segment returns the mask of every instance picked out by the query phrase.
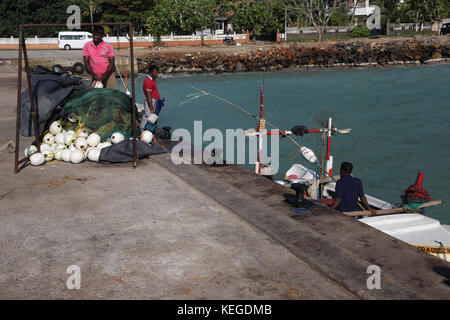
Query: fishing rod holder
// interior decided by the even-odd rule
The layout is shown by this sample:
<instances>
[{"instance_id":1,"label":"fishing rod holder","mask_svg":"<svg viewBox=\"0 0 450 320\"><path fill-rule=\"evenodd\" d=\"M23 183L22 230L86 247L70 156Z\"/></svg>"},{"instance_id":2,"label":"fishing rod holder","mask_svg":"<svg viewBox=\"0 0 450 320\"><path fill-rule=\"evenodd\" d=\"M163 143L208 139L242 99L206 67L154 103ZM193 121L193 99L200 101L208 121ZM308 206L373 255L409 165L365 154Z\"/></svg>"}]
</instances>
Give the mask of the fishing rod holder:
<instances>
[{"instance_id":1,"label":"fishing rod holder","mask_svg":"<svg viewBox=\"0 0 450 320\"><path fill-rule=\"evenodd\" d=\"M167 127L163 127L163 132L161 138L163 139L167 139L167 140L171 139L171 127L165 126Z\"/></svg>"},{"instance_id":2,"label":"fishing rod holder","mask_svg":"<svg viewBox=\"0 0 450 320\"><path fill-rule=\"evenodd\" d=\"M295 191L296 193L295 197L294 204L297 208L300 207L310 207L314 206L313 202L310 201L305 199L304 198L305 191L308 189L307 185L302 183L295 183L291 185L291 189Z\"/></svg>"}]
</instances>

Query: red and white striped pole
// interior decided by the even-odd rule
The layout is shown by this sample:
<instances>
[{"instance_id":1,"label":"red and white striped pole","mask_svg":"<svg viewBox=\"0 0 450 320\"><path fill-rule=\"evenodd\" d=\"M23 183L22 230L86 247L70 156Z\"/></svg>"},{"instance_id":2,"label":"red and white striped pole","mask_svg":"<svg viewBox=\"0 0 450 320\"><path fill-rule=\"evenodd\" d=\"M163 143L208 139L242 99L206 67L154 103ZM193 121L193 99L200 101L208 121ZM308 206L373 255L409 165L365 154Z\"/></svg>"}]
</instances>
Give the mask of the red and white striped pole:
<instances>
[{"instance_id":1,"label":"red and white striped pole","mask_svg":"<svg viewBox=\"0 0 450 320\"><path fill-rule=\"evenodd\" d=\"M331 144L332 122L332 118L329 118L328 121L327 140L327 147L326 164L325 166L326 170L330 176L332 176L333 158L331 155Z\"/></svg>"},{"instance_id":2,"label":"red and white striped pole","mask_svg":"<svg viewBox=\"0 0 450 320\"><path fill-rule=\"evenodd\" d=\"M262 167L261 163L262 157L263 139L263 135L265 132L264 108L264 85L261 85L260 90L260 120L258 124L257 132L259 132L258 139L259 150L258 151L258 159L256 164L255 171L258 175L261 175L261 167Z\"/></svg>"}]
</instances>

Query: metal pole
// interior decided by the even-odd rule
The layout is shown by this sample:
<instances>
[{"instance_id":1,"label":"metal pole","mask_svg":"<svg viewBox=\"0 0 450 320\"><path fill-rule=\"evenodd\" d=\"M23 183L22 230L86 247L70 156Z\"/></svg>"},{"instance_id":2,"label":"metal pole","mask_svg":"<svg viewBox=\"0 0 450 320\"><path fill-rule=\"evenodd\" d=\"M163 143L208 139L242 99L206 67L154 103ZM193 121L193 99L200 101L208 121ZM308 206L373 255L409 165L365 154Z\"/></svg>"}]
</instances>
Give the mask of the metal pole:
<instances>
[{"instance_id":1,"label":"metal pole","mask_svg":"<svg viewBox=\"0 0 450 320\"><path fill-rule=\"evenodd\" d=\"M14 173L18 173L19 158L20 138L20 126L21 104L21 100L22 78L22 50L23 32L23 28L20 24L19 31L19 42L18 65L18 78L17 97L16 130L15 156Z\"/></svg>"},{"instance_id":2,"label":"metal pole","mask_svg":"<svg viewBox=\"0 0 450 320\"><path fill-rule=\"evenodd\" d=\"M34 103L32 88L30 70L29 64L26 47L25 39L24 37L22 43L23 47L23 51L25 63L25 67L29 92L31 111L31 112L33 119L33 124L35 135L36 147L37 145L38 152L40 152L40 142L38 124L37 119L37 115Z\"/></svg>"},{"instance_id":3,"label":"metal pole","mask_svg":"<svg viewBox=\"0 0 450 320\"><path fill-rule=\"evenodd\" d=\"M284 39L285 43L287 40L287 30L286 32L287 26L287 8L285 5L285 24Z\"/></svg>"},{"instance_id":4,"label":"metal pole","mask_svg":"<svg viewBox=\"0 0 450 320\"><path fill-rule=\"evenodd\" d=\"M134 60L133 37L133 27L131 22L129 25L130 49L131 71L132 93L132 120L133 142L133 152L134 160L133 167L137 167L138 162L136 146L136 114L135 107L136 109L135 98L135 81L134 64Z\"/></svg>"},{"instance_id":5,"label":"metal pole","mask_svg":"<svg viewBox=\"0 0 450 320\"><path fill-rule=\"evenodd\" d=\"M92 7L92 1L89 2L90 13L91 23L93 23ZM91 28L92 32L93 30L93 25Z\"/></svg>"},{"instance_id":6,"label":"metal pole","mask_svg":"<svg viewBox=\"0 0 450 320\"><path fill-rule=\"evenodd\" d=\"M332 175L332 168L327 168L330 166L331 154L331 136L332 122L332 118L329 118L328 121L327 143L327 145L326 168L325 168L329 175Z\"/></svg>"}]
</instances>

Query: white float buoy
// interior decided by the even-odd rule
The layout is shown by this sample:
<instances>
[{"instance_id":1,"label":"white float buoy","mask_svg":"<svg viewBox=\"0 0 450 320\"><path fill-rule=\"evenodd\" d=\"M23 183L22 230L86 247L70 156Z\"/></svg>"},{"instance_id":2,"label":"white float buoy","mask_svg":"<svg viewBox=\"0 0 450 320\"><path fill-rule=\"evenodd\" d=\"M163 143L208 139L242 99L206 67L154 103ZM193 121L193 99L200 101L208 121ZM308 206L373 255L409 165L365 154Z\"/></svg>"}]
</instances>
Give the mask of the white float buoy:
<instances>
[{"instance_id":1,"label":"white float buoy","mask_svg":"<svg viewBox=\"0 0 450 320\"><path fill-rule=\"evenodd\" d=\"M90 150L94 149L94 147L90 147L90 146L84 150L85 157L86 159L88 155L90 151Z\"/></svg>"},{"instance_id":2,"label":"white float buoy","mask_svg":"<svg viewBox=\"0 0 450 320\"><path fill-rule=\"evenodd\" d=\"M79 137L87 138L89 136L88 132L86 128L84 128L80 130L78 136Z\"/></svg>"},{"instance_id":3,"label":"white float buoy","mask_svg":"<svg viewBox=\"0 0 450 320\"><path fill-rule=\"evenodd\" d=\"M54 155L53 151L49 151L47 150L43 152L42 153L42 154L47 162L52 160L54 159Z\"/></svg>"},{"instance_id":4,"label":"white float buoy","mask_svg":"<svg viewBox=\"0 0 450 320\"><path fill-rule=\"evenodd\" d=\"M70 162L71 155L72 151L69 149L65 149L61 151L60 157L63 161L68 162Z\"/></svg>"},{"instance_id":5,"label":"white float buoy","mask_svg":"<svg viewBox=\"0 0 450 320\"><path fill-rule=\"evenodd\" d=\"M71 162L75 164L76 164L80 163L85 160L85 156L83 152L84 151L78 150L74 150L76 151L71 152L70 161Z\"/></svg>"},{"instance_id":6,"label":"white float buoy","mask_svg":"<svg viewBox=\"0 0 450 320\"><path fill-rule=\"evenodd\" d=\"M146 143L151 143L153 139L153 133L147 130L144 130L142 134L141 135L141 140L145 142Z\"/></svg>"},{"instance_id":7,"label":"white float buoy","mask_svg":"<svg viewBox=\"0 0 450 320\"><path fill-rule=\"evenodd\" d=\"M60 151L56 151L55 154L55 159L57 160L61 160L61 154L63 150L58 150Z\"/></svg>"},{"instance_id":8,"label":"white float buoy","mask_svg":"<svg viewBox=\"0 0 450 320\"><path fill-rule=\"evenodd\" d=\"M82 137L79 137L75 142L75 147L78 149L85 150L83 149L87 148L88 144L86 138Z\"/></svg>"},{"instance_id":9,"label":"white float buoy","mask_svg":"<svg viewBox=\"0 0 450 320\"><path fill-rule=\"evenodd\" d=\"M94 147L98 146L101 141L101 136L96 133L91 133L87 138L87 144L88 142L89 146Z\"/></svg>"},{"instance_id":10,"label":"white float buoy","mask_svg":"<svg viewBox=\"0 0 450 320\"><path fill-rule=\"evenodd\" d=\"M317 160L317 158L312 150L306 147L301 147L300 150L301 154L305 159L311 163L315 163Z\"/></svg>"},{"instance_id":11,"label":"white float buoy","mask_svg":"<svg viewBox=\"0 0 450 320\"><path fill-rule=\"evenodd\" d=\"M95 162L99 162L99 158L101 151L101 150L93 148L88 152L88 159L91 161Z\"/></svg>"},{"instance_id":12,"label":"white float buoy","mask_svg":"<svg viewBox=\"0 0 450 320\"><path fill-rule=\"evenodd\" d=\"M104 143L101 143L96 147L100 150L104 148L108 147L112 145L111 142L102 142Z\"/></svg>"},{"instance_id":13,"label":"white float buoy","mask_svg":"<svg viewBox=\"0 0 450 320\"><path fill-rule=\"evenodd\" d=\"M63 144L54 144L51 148L51 149L55 154L58 151L62 151L60 150L64 149L65 145Z\"/></svg>"},{"instance_id":14,"label":"white float buoy","mask_svg":"<svg viewBox=\"0 0 450 320\"><path fill-rule=\"evenodd\" d=\"M119 132L115 132L111 137L111 139L112 143L116 144L119 143L124 140L124 135Z\"/></svg>"},{"instance_id":15,"label":"white float buoy","mask_svg":"<svg viewBox=\"0 0 450 320\"><path fill-rule=\"evenodd\" d=\"M68 121L73 122L71 123L76 123L77 121L78 120L74 117L71 117L72 114L67 117Z\"/></svg>"},{"instance_id":16,"label":"white float buoy","mask_svg":"<svg viewBox=\"0 0 450 320\"><path fill-rule=\"evenodd\" d=\"M64 135L62 132L60 133L58 133L55 137L55 143L58 144L65 144Z\"/></svg>"},{"instance_id":17,"label":"white float buoy","mask_svg":"<svg viewBox=\"0 0 450 320\"><path fill-rule=\"evenodd\" d=\"M60 133L61 133L62 129L62 128L61 124L57 121L53 122L50 126L49 130L52 135L56 135Z\"/></svg>"},{"instance_id":18,"label":"white float buoy","mask_svg":"<svg viewBox=\"0 0 450 320\"><path fill-rule=\"evenodd\" d=\"M51 133L47 133L44 137L43 139L43 143L45 144L52 145L55 143L55 138Z\"/></svg>"},{"instance_id":19,"label":"white float buoy","mask_svg":"<svg viewBox=\"0 0 450 320\"><path fill-rule=\"evenodd\" d=\"M73 140L75 140L76 136L75 137L75 132L71 130L69 130L64 136L64 144L68 144Z\"/></svg>"},{"instance_id":20,"label":"white float buoy","mask_svg":"<svg viewBox=\"0 0 450 320\"><path fill-rule=\"evenodd\" d=\"M41 144L40 147L40 152L42 153L44 151L52 151L52 147L50 145L46 144Z\"/></svg>"},{"instance_id":21,"label":"white float buoy","mask_svg":"<svg viewBox=\"0 0 450 320\"><path fill-rule=\"evenodd\" d=\"M46 162L45 159L44 155L40 153L35 153L31 155L30 158L31 165L36 166L38 166L44 164Z\"/></svg>"},{"instance_id":22,"label":"white float buoy","mask_svg":"<svg viewBox=\"0 0 450 320\"><path fill-rule=\"evenodd\" d=\"M35 145L31 145L24 150L24 155L27 157L37 152L37 147Z\"/></svg>"}]
</instances>

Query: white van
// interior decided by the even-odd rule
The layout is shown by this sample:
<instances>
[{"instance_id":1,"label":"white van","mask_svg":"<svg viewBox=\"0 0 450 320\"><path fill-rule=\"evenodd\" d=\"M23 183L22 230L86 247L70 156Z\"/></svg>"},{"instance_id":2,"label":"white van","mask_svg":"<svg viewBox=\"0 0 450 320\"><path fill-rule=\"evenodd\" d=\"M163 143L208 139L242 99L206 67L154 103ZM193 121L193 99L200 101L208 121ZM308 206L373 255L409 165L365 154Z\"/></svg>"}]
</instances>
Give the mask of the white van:
<instances>
[{"instance_id":1,"label":"white van","mask_svg":"<svg viewBox=\"0 0 450 320\"><path fill-rule=\"evenodd\" d=\"M89 41L93 40L93 36L91 33L82 31L65 31L63 32L59 32L58 37L58 47L61 49L69 50L74 49L82 49L85 43L89 42Z\"/></svg>"}]
</instances>

